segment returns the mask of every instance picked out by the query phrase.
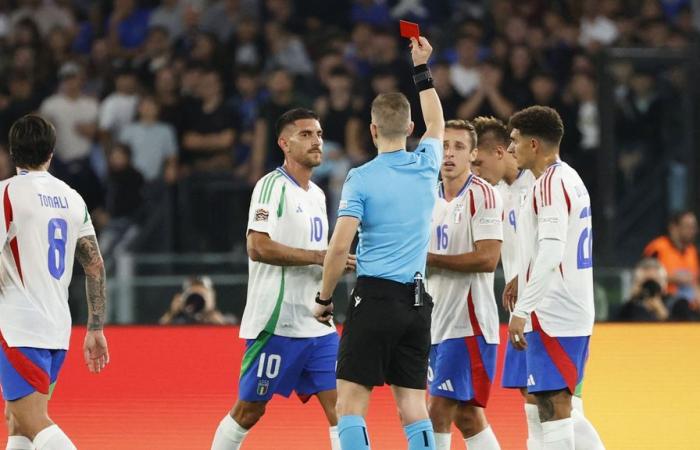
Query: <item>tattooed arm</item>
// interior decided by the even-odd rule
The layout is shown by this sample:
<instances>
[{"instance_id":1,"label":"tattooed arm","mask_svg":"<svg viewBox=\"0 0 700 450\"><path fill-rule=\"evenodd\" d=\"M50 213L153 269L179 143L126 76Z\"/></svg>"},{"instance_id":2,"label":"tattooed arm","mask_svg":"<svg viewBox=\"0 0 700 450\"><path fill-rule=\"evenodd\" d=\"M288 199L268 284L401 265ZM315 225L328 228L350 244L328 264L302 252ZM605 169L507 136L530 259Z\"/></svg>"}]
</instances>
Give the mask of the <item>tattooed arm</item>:
<instances>
[{"instance_id":1,"label":"tattooed arm","mask_svg":"<svg viewBox=\"0 0 700 450\"><path fill-rule=\"evenodd\" d=\"M82 237L78 241L76 251L76 258L82 266L85 272L86 278L86 288L88 308L88 331L103 330L106 308L106 294L105 281L106 277L104 265L95 235Z\"/></svg>"},{"instance_id":2,"label":"tattooed arm","mask_svg":"<svg viewBox=\"0 0 700 450\"><path fill-rule=\"evenodd\" d=\"M86 287L88 310L87 334L85 338L84 353L86 363L91 372L99 373L109 361L109 356L106 339L103 332L106 310L106 277L103 259L100 253L97 241L94 235L79 238L76 249L76 258L83 268L86 276Z\"/></svg>"}]
</instances>

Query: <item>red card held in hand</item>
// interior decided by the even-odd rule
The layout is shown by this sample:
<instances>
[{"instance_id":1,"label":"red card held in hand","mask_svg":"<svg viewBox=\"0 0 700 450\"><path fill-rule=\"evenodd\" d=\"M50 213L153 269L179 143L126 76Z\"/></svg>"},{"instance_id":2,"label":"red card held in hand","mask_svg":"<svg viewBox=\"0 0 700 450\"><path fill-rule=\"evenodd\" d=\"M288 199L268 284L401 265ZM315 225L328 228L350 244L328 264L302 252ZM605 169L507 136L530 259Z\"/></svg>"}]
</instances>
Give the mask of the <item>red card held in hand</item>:
<instances>
[{"instance_id":1,"label":"red card held in hand","mask_svg":"<svg viewBox=\"0 0 700 450\"><path fill-rule=\"evenodd\" d=\"M400 33L401 37L408 38L415 37L417 40L420 35L419 27L417 23L410 22L408 21L400 20Z\"/></svg>"}]
</instances>

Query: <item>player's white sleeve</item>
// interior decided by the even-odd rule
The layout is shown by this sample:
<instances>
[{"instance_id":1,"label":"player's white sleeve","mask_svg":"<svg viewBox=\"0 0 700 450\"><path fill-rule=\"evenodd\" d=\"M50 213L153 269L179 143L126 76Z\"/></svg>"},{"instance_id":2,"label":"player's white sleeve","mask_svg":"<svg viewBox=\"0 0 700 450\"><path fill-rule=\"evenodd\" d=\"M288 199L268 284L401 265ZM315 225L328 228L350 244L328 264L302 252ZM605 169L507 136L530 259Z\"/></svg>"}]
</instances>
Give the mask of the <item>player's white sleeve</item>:
<instances>
[{"instance_id":1,"label":"player's white sleeve","mask_svg":"<svg viewBox=\"0 0 700 450\"><path fill-rule=\"evenodd\" d=\"M284 192L286 188L283 179L273 173L258 181L254 189L251 199L247 231L255 231L267 234L271 236L276 227L284 206Z\"/></svg>"},{"instance_id":2,"label":"player's white sleeve","mask_svg":"<svg viewBox=\"0 0 700 450\"><path fill-rule=\"evenodd\" d=\"M524 291L519 294L513 314L520 317L526 317L534 310L536 305L545 295L551 284L551 278L563 260L567 238L570 203L556 169L551 169L537 181L534 193L537 208L538 228L538 248L529 278L526 282Z\"/></svg>"},{"instance_id":3,"label":"player's white sleeve","mask_svg":"<svg viewBox=\"0 0 700 450\"><path fill-rule=\"evenodd\" d=\"M524 291L517 300L513 315L524 318L528 318L530 313L534 310L538 302L543 298L550 286L552 277L556 276L556 272L562 260L565 249L565 243L559 240L553 239L545 239L539 241L539 247L529 279L526 284Z\"/></svg>"},{"instance_id":4,"label":"player's white sleeve","mask_svg":"<svg viewBox=\"0 0 700 450\"><path fill-rule=\"evenodd\" d=\"M481 192L485 195L477 195L476 204L476 210L472 219L472 232L474 241L489 240L496 240L503 241L503 201L499 192L489 186L484 186L484 191L476 191Z\"/></svg>"},{"instance_id":5,"label":"player's white sleeve","mask_svg":"<svg viewBox=\"0 0 700 450\"><path fill-rule=\"evenodd\" d=\"M94 236L96 233L87 207L83 201L84 212L83 221L80 227L78 234L78 239L86 236Z\"/></svg>"}]
</instances>

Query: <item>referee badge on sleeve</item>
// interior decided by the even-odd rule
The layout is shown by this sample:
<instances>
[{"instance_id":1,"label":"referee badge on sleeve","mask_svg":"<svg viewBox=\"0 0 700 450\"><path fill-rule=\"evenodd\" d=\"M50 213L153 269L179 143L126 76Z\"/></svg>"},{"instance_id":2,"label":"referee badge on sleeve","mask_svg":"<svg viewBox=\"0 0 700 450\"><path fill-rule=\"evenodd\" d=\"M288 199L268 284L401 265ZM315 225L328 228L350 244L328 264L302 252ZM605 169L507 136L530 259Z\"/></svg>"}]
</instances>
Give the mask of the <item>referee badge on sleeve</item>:
<instances>
[{"instance_id":1,"label":"referee badge on sleeve","mask_svg":"<svg viewBox=\"0 0 700 450\"><path fill-rule=\"evenodd\" d=\"M264 222L268 221L269 215L269 211L263 208L260 208L255 210L255 221L258 222Z\"/></svg>"}]
</instances>

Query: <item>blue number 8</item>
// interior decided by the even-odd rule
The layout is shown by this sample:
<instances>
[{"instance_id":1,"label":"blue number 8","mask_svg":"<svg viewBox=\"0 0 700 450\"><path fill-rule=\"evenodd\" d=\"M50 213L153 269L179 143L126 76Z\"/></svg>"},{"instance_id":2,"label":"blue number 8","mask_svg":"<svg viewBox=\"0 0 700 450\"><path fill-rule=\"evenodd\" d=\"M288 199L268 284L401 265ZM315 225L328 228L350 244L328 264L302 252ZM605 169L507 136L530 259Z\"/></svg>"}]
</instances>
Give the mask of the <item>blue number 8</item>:
<instances>
[{"instance_id":1,"label":"blue number 8","mask_svg":"<svg viewBox=\"0 0 700 450\"><path fill-rule=\"evenodd\" d=\"M593 237L592 228L584 228L579 237L577 248L577 269L587 269L592 267L593 263L593 256L592 251ZM591 207L585 207L580 214L580 218L585 218L591 216Z\"/></svg>"},{"instance_id":2,"label":"blue number 8","mask_svg":"<svg viewBox=\"0 0 700 450\"><path fill-rule=\"evenodd\" d=\"M48 226L48 240L49 244L48 257L48 269L53 278L58 280L62 277L65 271L66 241L67 243L67 223L64 219L58 218L49 219Z\"/></svg>"}]
</instances>

